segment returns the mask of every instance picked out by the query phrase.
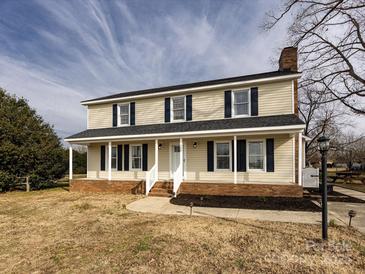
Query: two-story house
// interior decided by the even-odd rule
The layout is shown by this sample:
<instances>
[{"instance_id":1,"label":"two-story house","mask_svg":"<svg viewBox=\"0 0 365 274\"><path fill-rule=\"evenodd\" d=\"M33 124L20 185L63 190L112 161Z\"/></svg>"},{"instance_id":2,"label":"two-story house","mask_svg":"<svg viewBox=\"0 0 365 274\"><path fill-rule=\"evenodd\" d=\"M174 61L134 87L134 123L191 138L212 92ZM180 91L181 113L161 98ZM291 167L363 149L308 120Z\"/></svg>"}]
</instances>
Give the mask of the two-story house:
<instances>
[{"instance_id":1,"label":"two-story house","mask_svg":"<svg viewBox=\"0 0 365 274\"><path fill-rule=\"evenodd\" d=\"M65 139L69 144L87 145L87 179L72 180L72 147L70 147L70 169L71 191L114 191L140 193L165 196L181 193L203 195L274 196L303 196L301 177L303 161L303 135L304 124L298 117L298 101L297 82L300 74L297 70L297 49L290 47L283 50L280 57L278 71L150 89L126 92L80 102L87 107L87 130L80 132Z\"/></svg>"}]
</instances>

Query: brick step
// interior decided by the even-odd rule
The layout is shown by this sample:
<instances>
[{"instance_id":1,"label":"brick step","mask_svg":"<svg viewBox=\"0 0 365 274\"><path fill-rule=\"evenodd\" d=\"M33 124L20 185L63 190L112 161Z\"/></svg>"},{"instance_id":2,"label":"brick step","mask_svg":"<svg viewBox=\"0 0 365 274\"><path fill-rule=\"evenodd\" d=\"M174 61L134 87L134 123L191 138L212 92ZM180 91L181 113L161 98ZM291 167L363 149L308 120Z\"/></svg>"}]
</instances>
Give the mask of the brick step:
<instances>
[{"instance_id":1,"label":"brick step","mask_svg":"<svg viewBox=\"0 0 365 274\"><path fill-rule=\"evenodd\" d=\"M151 192L150 191L149 196L156 197L173 197L173 195L169 193L165 192L166 193L155 193Z\"/></svg>"},{"instance_id":2,"label":"brick step","mask_svg":"<svg viewBox=\"0 0 365 274\"><path fill-rule=\"evenodd\" d=\"M165 181L160 181L156 182L153 188L163 188L172 189L173 187L173 183L168 181L167 182Z\"/></svg>"},{"instance_id":3,"label":"brick step","mask_svg":"<svg viewBox=\"0 0 365 274\"><path fill-rule=\"evenodd\" d=\"M154 188L149 192L152 193L172 193L173 190L172 189L158 188Z\"/></svg>"}]
</instances>

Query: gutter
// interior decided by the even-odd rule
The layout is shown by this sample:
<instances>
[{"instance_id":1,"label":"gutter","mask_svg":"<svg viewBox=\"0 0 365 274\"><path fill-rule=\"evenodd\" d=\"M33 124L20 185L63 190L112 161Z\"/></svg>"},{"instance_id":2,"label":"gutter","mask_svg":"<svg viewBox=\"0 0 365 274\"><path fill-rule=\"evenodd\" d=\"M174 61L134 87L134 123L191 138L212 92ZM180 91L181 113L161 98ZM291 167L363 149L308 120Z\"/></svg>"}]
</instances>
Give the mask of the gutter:
<instances>
[{"instance_id":1,"label":"gutter","mask_svg":"<svg viewBox=\"0 0 365 274\"><path fill-rule=\"evenodd\" d=\"M169 139L178 138L183 136L188 137L207 137L211 136L213 137L220 133L221 136L228 135L237 134L252 135L266 133L276 134L283 133L289 133L302 132L306 125L291 125L289 126L261 127L257 128L247 128L229 129L215 130L197 131L183 132L161 133L149 134L127 135L105 136L97 137L75 138L67 138L63 140L66 142L72 142L107 141L116 140L141 139L151 139L162 138Z\"/></svg>"}]
</instances>

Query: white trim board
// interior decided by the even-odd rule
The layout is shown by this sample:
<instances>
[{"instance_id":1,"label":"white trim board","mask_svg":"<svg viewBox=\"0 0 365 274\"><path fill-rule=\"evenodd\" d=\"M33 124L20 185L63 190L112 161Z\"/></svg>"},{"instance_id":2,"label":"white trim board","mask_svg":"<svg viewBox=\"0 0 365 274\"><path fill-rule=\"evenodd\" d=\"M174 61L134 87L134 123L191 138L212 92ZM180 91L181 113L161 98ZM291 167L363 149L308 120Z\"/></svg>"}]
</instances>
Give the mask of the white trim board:
<instances>
[{"instance_id":1,"label":"white trim board","mask_svg":"<svg viewBox=\"0 0 365 274\"><path fill-rule=\"evenodd\" d=\"M202 91L206 90L222 88L229 88L236 87L241 85L256 84L275 81L280 80L288 80L297 79L301 76L301 72L300 73L282 76L271 77L259 79L254 80L240 81L229 83L220 84L203 86L199 87L181 89L170 91L164 91L138 95L134 95L123 97L107 99L94 100L90 100L86 102L81 102L81 105L90 105L104 103L123 101L134 100L140 98L145 98L152 97L169 95L174 94L178 94L186 92Z\"/></svg>"}]
</instances>

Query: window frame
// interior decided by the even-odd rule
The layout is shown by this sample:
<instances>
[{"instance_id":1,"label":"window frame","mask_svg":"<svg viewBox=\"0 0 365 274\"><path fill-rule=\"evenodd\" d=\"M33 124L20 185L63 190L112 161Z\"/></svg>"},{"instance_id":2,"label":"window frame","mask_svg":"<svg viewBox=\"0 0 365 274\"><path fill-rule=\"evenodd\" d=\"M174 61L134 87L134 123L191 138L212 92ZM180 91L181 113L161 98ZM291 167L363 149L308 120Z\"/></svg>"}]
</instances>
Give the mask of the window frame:
<instances>
[{"instance_id":1,"label":"window frame","mask_svg":"<svg viewBox=\"0 0 365 274\"><path fill-rule=\"evenodd\" d=\"M112 153L110 152L109 152L108 145L104 146L106 147L105 152L105 169L106 171L109 170L109 153ZM116 171L118 166L118 150L117 145L112 145L112 151L114 147L116 150L116 158L115 156L116 162L116 166L115 168L111 168L112 171ZM114 158L112 157L111 157L112 159Z\"/></svg>"},{"instance_id":2,"label":"window frame","mask_svg":"<svg viewBox=\"0 0 365 274\"><path fill-rule=\"evenodd\" d=\"M178 95L180 96L175 96L170 98L170 112L171 122L182 122L186 121L186 95ZM183 114L184 112L184 118L182 119L175 119L174 117L173 100L177 98L178 98L180 97L184 98L184 109Z\"/></svg>"},{"instance_id":3,"label":"window frame","mask_svg":"<svg viewBox=\"0 0 365 274\"><path fill-rule=\"evenodd\" d=\"M251 115L251 89L249 88L245 89L242 89L232 90L231 101L232 99L232 104L231 109L232 117L238 117L236 118L243 117L250 117ZM248 95L248 114L241 114L239 115L235 114L235 94L237 93L244 92L247 91Z\"/></svg>"},{"instance_id":4,"label":"window frame","mask_svg":"<svg viewBox=\"0 0 365 274\"><path fill-rule=\"evenodd\" d=\"M129 161L129 166L131 171L142 171L143 159L143 148L142 144L130 144ZM140 147L140 150L141 154L139 158L140 158L140 168L133 168L133 158L138 158L132 156L133 152L132 153L133 147Z\"/></svg>"},{"instance_id":5,"label":"window frame","mask_svg":"<svg viewBox=\"0 0 365 274\"><path fill-rule=\"evenodd\" d=\"M117 112L117 116L118 126L121 127L126 126L130 126L130 102L125 102L127 103L122 103L118 104ZM120 114L121 116L120 107L123 105L128 105L128 123L126 124L121 124L121 119Z\"/></svg>"},{"instance_id":6,"label":"window frame","mask_svg":"<svg viewBox=\"0 0 365 274\"><path fill-rule=\"evenodd\" d=\"M266 172L266 143L265 139L255 139L253 140L247 140L246 151L246 161L247 165L246 167L247 171L258 172ZM250 168L250 164L249 162L250 156L250 152L249 147L250 143L258 143L256 142L260 142L264 145L262 145L263 149L263 167L262 169Z\"/></svg>"},{"instance_id":7,"label":"window frame","mask_svg":"<svg viewBox=\"0 0 365 274\"><path fill-rule=\"evenodd\" d=\"M223 140L221 141L215 141L214 146L214 170L217 171L230 172L232 169L232 149L231 140ZM229 152L229 167L226 169L221 169L217 167L217 158L218 160L217 154L218 148L217 150L217 145L220 144L227 144L228 142Z\"/></svg>"}]
</instances>

